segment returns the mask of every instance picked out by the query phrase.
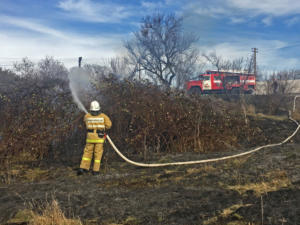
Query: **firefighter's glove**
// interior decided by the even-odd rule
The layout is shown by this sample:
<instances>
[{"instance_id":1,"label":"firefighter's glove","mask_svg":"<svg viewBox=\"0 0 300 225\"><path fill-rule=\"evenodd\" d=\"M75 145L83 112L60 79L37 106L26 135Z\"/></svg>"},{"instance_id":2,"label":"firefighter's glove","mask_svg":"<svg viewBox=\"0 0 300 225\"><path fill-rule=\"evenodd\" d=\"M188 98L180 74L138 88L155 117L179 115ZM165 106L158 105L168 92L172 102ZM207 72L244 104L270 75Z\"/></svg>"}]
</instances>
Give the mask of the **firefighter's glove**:
<instances>
[{"instance_id":1,"label":"firefighter's glove","mask_svg":"<svg viewBox=\"0 0 300 225\"><path fill-rule=\"evenodd\" d=\"M101 130L97 130L98 137L100 138L104 138L105 136L105 132Z\"/></svg>"}]
</instances>

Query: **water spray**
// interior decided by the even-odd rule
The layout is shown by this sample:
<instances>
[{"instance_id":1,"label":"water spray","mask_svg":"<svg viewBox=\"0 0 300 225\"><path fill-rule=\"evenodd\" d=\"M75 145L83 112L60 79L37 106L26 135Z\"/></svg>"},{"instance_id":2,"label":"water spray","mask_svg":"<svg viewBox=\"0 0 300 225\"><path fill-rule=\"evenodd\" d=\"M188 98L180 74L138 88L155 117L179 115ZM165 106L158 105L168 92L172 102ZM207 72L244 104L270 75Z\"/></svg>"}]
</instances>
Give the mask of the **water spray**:
<instances>
[{"instance_id":1,"label":"water spray","mask_svg":"<svg viewBox=\"0 0 300 225\"><path fill-rule=\"evenodd\" d=\"M85 108L80 99L80 97L79 93L82 93L87 86L88 88L89 82L89 78L85 70L81 68L76 67L72 67L74 68L71 68L69 73L68 74L69 81L69 85L72 95L74 102L76 103L80 110L81 110L86 113L88 113L87 109Z\"/></svg>"}]
</instances>

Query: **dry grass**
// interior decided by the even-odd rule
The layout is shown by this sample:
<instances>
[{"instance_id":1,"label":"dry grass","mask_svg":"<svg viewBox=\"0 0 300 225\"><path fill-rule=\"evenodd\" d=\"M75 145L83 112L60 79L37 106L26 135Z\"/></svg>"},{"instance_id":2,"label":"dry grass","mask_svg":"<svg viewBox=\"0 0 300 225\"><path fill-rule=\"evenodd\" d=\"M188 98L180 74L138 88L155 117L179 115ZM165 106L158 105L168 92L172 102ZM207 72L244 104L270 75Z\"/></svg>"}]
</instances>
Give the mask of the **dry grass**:
<instances>
[{"instance_id":1,"label":"dry grass","mask_svg":"<svg viewBox=\"0 0 300 225\"><path fill-rule=\"evenodd\" d=\"M203 167L199 167L189 168L186 170L187 174L196 174L194 173L199 174L208 173L217 171L217 168L211 165L206 165L206 163Z\"/></svg>"},{"instance_id":2,"label":"dry grass","mask_svg":"<svg viewBox=\"0 0 300 225\"><path fill-rule=\"evenodd\" d=\"M17 180L18 182L23 181L30 182L43 180L47 179L49 174L49 170L44 170L40 168L36 167L37 168L31 168L30 169L28 165L17 164L16 162L12 161L7 161L3 163L3 168L0 172L0 183L7 184L11 184L16 182Z\"/></svg>"},{"instance_id":3,"label":"dry grass","mask_svg":"<svg viewBox=\"0 0 300 225\"><path fill-rule=\"evenodd\" d=\"M25 177L27 181L28 180L32 182L37 180L46 179L47 177L47 173L48 175L49 171L40 169L41 168L36 168L32 169L27 169L25 172L24 179Z\"/></svg>"},{"instance_id":4,"label":"dry grass","mask_svg":"<svg viewBox=\"0 0 300 225\"><path fill-rule=\"evenodd\" d=\"M298 112L293 112L291 116L293 116L291 117L298 121L300 120L300 113Z\"/></svg>"},{"instance_id":5,"label":"dry grass","mask_svg":"<svg viewBox=\"0 0 300 225\"><path fill-rule=\"evenodd\" d=\"M66 218L64 214L60 208L58 202L55 200L53 200L52 203L47 204L45 208L42 212L43 213L39 214L32 212L32 216L29 225L82 225L82 222L78 219L70 219Z\"/></svg>"},{"instance_id":6,"label":"dry grass","mask_svg":"<svg viewBox=\"0 0 300 225\"><path fill-rule=\"evenodd\" d=\"M268 115L262 113L258 113L256 114L255 114L257 118L271 119L272 120L279 121L283 121L288 119L288 117L286 116Z\"/></svg>"},{"instance_id":7,"label":"dry grass","mask_svg":"<svg viewBox=\"0 0 300 225\"><path fill-rule=\"evenodd\" d=\"M247 164L248 159L252 156L248 155L240 158L234 158L225 162L224 164L224 168L230 169L235 168L233 169L238 169L242 167L246 162Z\"/></svg>"},{"instance_id":8,"label":"dry grass","mask_svg":"<svg viewBox=\"0 0 300 225\"><path fill-rule=\"evenodd\" d=\"M235 223L228 223L228 225L230 224L233 225L247 225L250 223L243 221L243 217L236 213L235 213L238 209L242 207L247 207L252 205L250 204L243 205L239 204L236 204L224 209L220 214L220 215L213 217L203 222L204 225L214 225L219 223L217 222L221 219L224 219L230 217L228 216L232 216L237 220L233 222ZM241 221L238 221L239 220Z\"/></svg>"},{"instance_id":9,"label":"dry grass","mask_svg":"<svg viewBox=\"0 0 300 225\"><path fill-rule=\"evenodd\" d=\"M56 200L52 200L52 202L46 204L44 208L43 206L37 209L41 212L39 213L38 213L32 210L28 209L23 210L18 212L14 217L8 221L8 224L18 224L39 225L82 225L82 222L78 219L67 219Z\"/></svg>"},{"instance_id":10,"label":"dry grass","mask_svg":"<svg viewBox=\"0 0 300 225\"><path fill-rule=\"evenodd\" d=\"M250 190L253 190L256 196L260 196L265 193L278 190L281 188L287 187L291 185L291 183L287 176L285 171L276 170L268 173L264 175L265 181L258 183L251 183L242 185L240 184L232 186L227 186L228 189L235 190L242 194Z\"/></svg>"}]
</instances>

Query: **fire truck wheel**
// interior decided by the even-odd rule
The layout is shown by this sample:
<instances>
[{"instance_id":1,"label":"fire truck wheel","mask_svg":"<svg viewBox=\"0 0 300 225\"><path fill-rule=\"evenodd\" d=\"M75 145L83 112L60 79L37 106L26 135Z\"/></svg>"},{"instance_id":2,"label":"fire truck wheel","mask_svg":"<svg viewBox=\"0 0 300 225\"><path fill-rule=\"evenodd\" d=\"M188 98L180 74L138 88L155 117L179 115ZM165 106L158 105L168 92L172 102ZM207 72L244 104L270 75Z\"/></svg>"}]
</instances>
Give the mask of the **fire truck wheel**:
<instances>
[{"instance_id":1,"label":"fire truck wheel","mask_svg":"<svg viewBox=\"0 0 300 225\"><path fill-rule=\"evenodd\" d=\"M201 95L202 93L201 88L199 87L191 87L189 91L189 94L194 95Z\"/></svg>"},{"instance_id":2,"label":"fire truck wheel","mask_svg":"<svg viewBox=\"0 0 300 225\"><path fill-rule=\"evenodd\" d=\"M231 92L233 94L240 94L240 89L238 88L233 88Z\"/></svg>"},{"instance_id":3,"label":"fire truck wheel","mask_svg":"<svg viewBox=\"0 0 300 225\"><path fill-rule=\"evenodd\" d=\"M253 95L255 95L255 90L253 89L249 89L247 93Z\"/></svg>"}]
</instances>

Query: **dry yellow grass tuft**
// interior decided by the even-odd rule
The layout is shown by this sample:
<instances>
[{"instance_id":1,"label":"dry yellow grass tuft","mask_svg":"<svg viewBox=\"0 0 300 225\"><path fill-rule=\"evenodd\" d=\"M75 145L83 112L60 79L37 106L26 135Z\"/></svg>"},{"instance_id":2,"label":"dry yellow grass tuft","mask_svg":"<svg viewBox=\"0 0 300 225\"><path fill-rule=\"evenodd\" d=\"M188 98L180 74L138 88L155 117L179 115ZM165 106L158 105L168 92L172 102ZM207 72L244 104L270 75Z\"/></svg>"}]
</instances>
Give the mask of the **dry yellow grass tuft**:
<instances>
[{"instance_id":1,"label":"dry yellow grass tuft","mask_svg":"<svg viewBox=\"0 0 300 225\"><path fill-rule=\"evenodd\" d=\"M236 213L235 213L238 209L242 207L247 207L252 205L250 204L246 204L244 205L240 204L236 204L229 207L230 208L225 208L220 214L220 215L213 217L203 222L204 225L212 225L219 224L219 219L224 219L230 216L232 216L236 218L236 222L235 220L234 223L228 223L227 225L231 224L238 225L246 225L250 224L244 221L243 222L243 217Z\"/></svg>"},{"instance_id":2,"label":"dry yellow grass tuft","mask_svg":"<svg viewBox=\"0 0 300 225\"><path fill-rule=\"evenodd\" d=\"M300 113L298 112L293 112L291 116L296 120L299 121L300 119Z\"/></svg>"},{"instance_id":3,"label":"dry yellow grass tuft","mask_svg":"<svg viewBox=\"0 0 300 225\"><path fill-rule=\"evenodd\" d=\"M29 223L29 225L42 225L40 224L47 225L82 225L82 222L78 219L67 219L62 211L59 206L58 201L54 200L46 206L41 215L36 213L32 212L32 218Z\"/></svg>"},{"instance_id":4,"label":"dry yellow grass tuft","mask_svg":"<svg viewBox=\"0 0 300 225\"><path fill-rule=\"evenodd\" d=\"M45 207L40 207L38 208L41 213L37 213L35 212L31 209L25 209L18 212L14 217L15 218L10 219L7 224L18 224L39 225L82 225L82 222L78 219L70 219L66 218L64 214L60 208L58 203L56 200L52 200L52 202L45 205Z\"/></svg>"},{"instance_id":5,"label":"dry yellow grass tuft","mask_svg":"<svg viewBox=\"0 0 300 225\"><path fill-rule=\"evenodd\" d=\"M265 193L278 190L281 188L287 187L291 185L291 183L287 176L286 172L285 171L275 170L264 175L265 179L267 180L259 183L252 183L241 185L227 186L228 189L235 190L239 192L241 194L245 193L247 191L252 190L255 192L256 196L260 196Z\"/></svg>"},{"instance_id":6,"label":"dry yellow grass tuft","mask_svg":"<svg viewBox=\"0 0 300 225\"><path fill-rule=\"evenodd\" d=\"M195 173L200 174L212 172L218 171L217 170L214 166L208 165L205 164L203 167L197 168L188 168L187 171L188 174L193 174Z\"/></svg>"},{"instance_id":7,"label":"dry yellow grass tuft","mask_svg":"<svg viewBox=\"0 0 300 225\"><path fill-rule=\"evenodd\" d=\"M289 119L287 118L289 117L285 116L269 115L261 113L256 113L258 114L255 114L257 118L262 118L269 119L277 121L283 121Z\"/></svg>"},{"instance_id":8,"label":"dry yellow grass tuft","mask_svg":"<svg viewBox=\"0 0 300 225\"><path fill-rule=\"evenodd\" d=\"M32 182L38 180L44 179L46 178L48 173L49 173L49 171L38 168L34 168L32 169L28 169L25 171L24 178L26 178L26 180L28 180Z\"/></svg>"}]
</instances>

